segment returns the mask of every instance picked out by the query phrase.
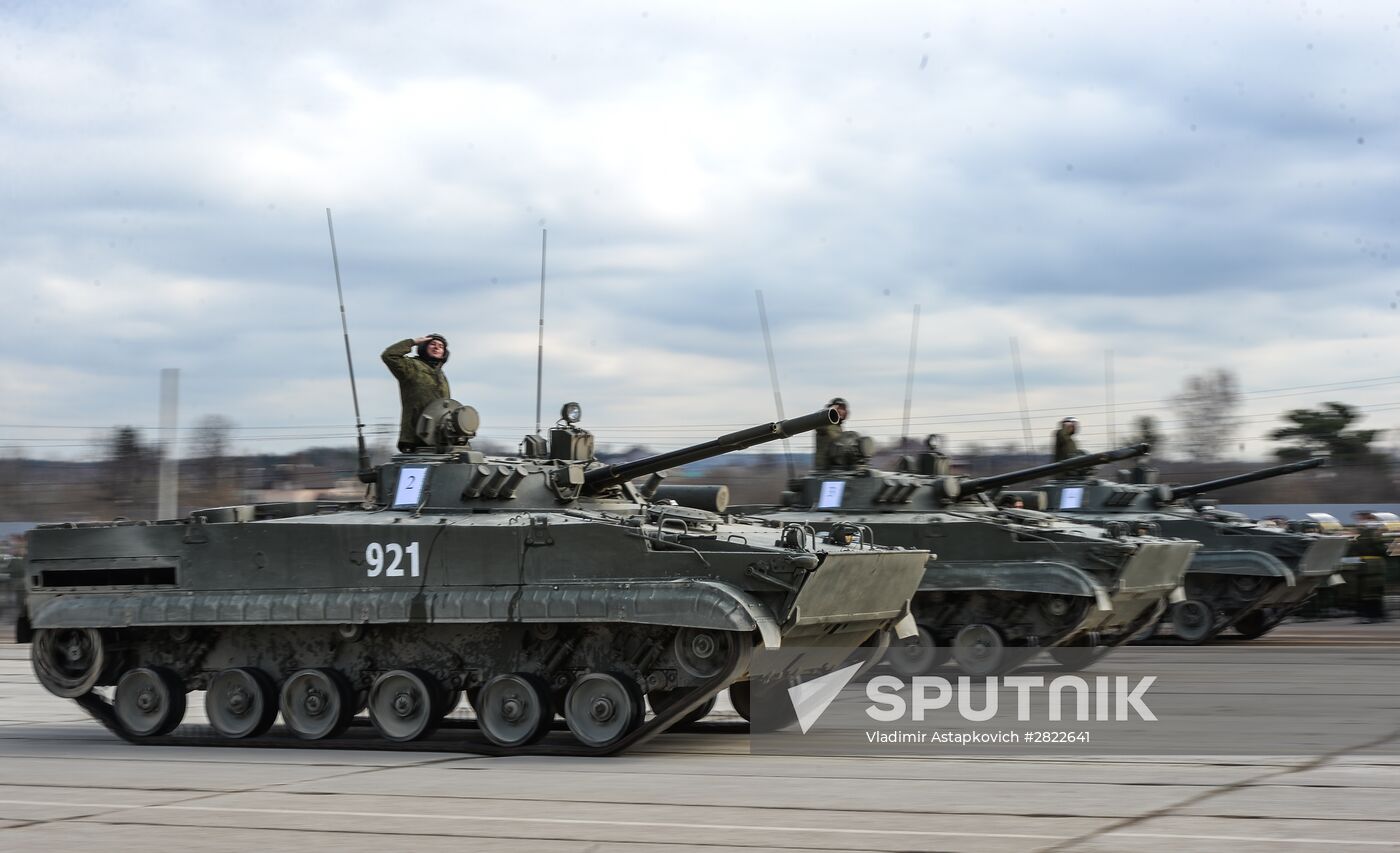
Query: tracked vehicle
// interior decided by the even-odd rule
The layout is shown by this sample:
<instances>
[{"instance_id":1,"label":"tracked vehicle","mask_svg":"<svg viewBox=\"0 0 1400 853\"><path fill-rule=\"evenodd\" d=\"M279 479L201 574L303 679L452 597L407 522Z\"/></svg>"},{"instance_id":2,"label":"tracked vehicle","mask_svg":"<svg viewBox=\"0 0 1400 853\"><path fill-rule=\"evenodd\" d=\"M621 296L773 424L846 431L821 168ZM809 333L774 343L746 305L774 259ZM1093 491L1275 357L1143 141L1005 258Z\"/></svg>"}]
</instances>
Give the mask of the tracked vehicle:
<instances>
[{"instance_id":1,"label":"tracked vehicle","mask_svg":"<svg viewBox=\"0 0 1400 853\"><path fill-rule=\"evenodd\" d=\"M1066 518L1102 525L1125 525L1133 529L1157 531L1164 535L1193 539L1202 543L1186 574L1185 599L1175 603L1163 621L1177 642L1195 644L1207 641L1232 627L1246 639L1262 636L1303 605L1317 589L1342 582L1338 571L1348 545L1348 537L1326 534L1316 522L1293 522L1288 530L1264 525L1239 514L1217 509L1204 493L1319 467L1325 460L1316 458L1195 484L1171 486L1158 483L1155 470L1142 465L1121 472L1119 481L1080 477L1056 480L1042 486L1053 511Z\"/></svg>"},{"instance_id":2,"label":"tracked vehicle","mask_svg":"<svg viewBox=\"0 0 1400 853\"><path fill-rule=\"evenodd\" d=\"M920 637L889 651L887 661L904 674L919 674L943 663L949 655L967 674L986 675L1010 671L1045 648L1066 668L1081 667L1157 619L1169 595L1178 587L1195 544L1063 521L1032 507L1002 508L991 498L1007 486L1047 475L1146 453L1146 444L983 478L950 477L947 459L930 443L928 451L902 459L897 473L868 467L872 446L868 439L847 431L834 442L826 466L794 481L779 507L745 509L772 519L806 525L847 538L933 551L912 605Z\"/></svg>"},{"instance_id":3,"label":"tracked vehicle","mask_svg":"<svg viewBox=\"0 0 1400 853\"><path fill-rule=\"evenodd\" d=\"M750 649L796 643L840 660L869 637L902 622L913 633L906 611L928 553L813 540L799 527L731 523L715 513L648 500L662 469L813 429L831 418L826 411L733 433L702 444L620 465L599 462L573 403L547 437L527 436L517 457L489 457L470 448L478 419L473 409L445 399L431 405L419 424L423 448L362 474L370 486L365 504L282 503L202 509L181 520L45 525L29 534L28 572L33 667L47 690L77 702L128 740L180 743L187 692L202 691L213 734L200 733L200 742L225 743L264 737L280 712L284 731L301 739L334 743L360 708L387 742L410 742L429 734L464 691L476 712L480 735L465 734L473 752L607 754L636 745L706 707L720 690L746 676ZM573 739L546 738L556 714L562 716ZM647 488L629 482L650 474Z\"/></svg>"}]
</instances>

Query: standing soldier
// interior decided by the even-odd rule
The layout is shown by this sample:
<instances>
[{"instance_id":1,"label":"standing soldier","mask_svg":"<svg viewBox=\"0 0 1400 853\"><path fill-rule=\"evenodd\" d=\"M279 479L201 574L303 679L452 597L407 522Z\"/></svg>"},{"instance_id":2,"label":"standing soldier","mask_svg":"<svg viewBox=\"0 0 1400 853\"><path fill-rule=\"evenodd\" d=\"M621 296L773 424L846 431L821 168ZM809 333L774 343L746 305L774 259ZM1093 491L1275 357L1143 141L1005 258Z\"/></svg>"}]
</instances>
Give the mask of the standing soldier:
<instances>
[{"instance_id":1,"label":"standing soldier","mask_svg":"<svg viewBox=\"0 0 1400 853\"><path fill-rule=\"evenodd\" d=\"M401 400L401 424L397 446L400 452L411 453L419 444L416 428L418 417L433 400L451 397L449 384L442 369L449 357L447 341L442 335L433 333L414 339L406 339L393 344L384 350L381 358L398 381ZM411 351L417 358L408 357Z\"/></svg>"},{"instance_id":2,"label":"standing soldier","mask_svg":"<svg viewBox=\"0 0 1400 853\"><path fill-rule=\"evenodd\" d=\"M824 424L818 427L815 431L814 469L823 470L830 467L830 454L832 445L843 431L843 425L848 416L848 403L844 398L836 397L827 404L827 408L832 408L836 410L839 420L837 424Z\"/></svg>"},{"instance_id":3,"label":"standing soldier","mask_svg":"<svg viewBox=\"0 0 1400 853\"><path fill-rule=\"evenodd\" d=\"M1052 461L1056 462L1082 455L1082 453L1073 436L1078 432L1078 419L1073 417L1064 417L1060 423L1058 429L1054 432Z\"/></svg>"},{"instance_id":4,"label":"standing soldier","mask_svg":"<svg viewBox=\"0 0 1400 853\"><path fill-rule=\"evenodd\" d=\"M1356 575L1357 593L1357 614L1362 622L1387 622L1385 606L1385 565L1389 553L1387 531L1387 525L1372 512L1358 511L1353 514L1356 535L1348 551L1348 556L1360 558Z\"/></svg>"}]
</instances>

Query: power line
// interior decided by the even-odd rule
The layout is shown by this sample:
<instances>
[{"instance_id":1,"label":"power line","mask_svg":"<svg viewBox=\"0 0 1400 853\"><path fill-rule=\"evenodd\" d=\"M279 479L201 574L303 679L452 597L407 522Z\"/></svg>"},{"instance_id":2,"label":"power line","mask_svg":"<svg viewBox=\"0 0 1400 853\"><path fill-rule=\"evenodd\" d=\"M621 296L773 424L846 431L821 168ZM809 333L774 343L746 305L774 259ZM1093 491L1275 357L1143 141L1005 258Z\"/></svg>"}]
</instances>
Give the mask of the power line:
<instances>
[{"instance_id":1,"label":"power line","mask_svg":"<svg viewBox=\"0 0 1400 853\"><path fill-rule=\"evenodd\" d=\"M1362 390L1400 383L1400 376L1384 376L1244 391L1239 392L1241 396L1257 399L1271 399L1317 393L1323 390ZM753 425L746 422L725 423L667 424L618 424L595 428L595 432L602 429L655 430L702 430L740 428ZM951 413L926 416L914 420L922 422L992 416L1020 416L1020 409ZM251 430L296 430L301 429L344 430L344 424L297 425L234 425L227 427L228 431ZM1029 409L1032 414L1054 414L1071 408L1079 412L1098 412L1107 410L1104 403L1068 403L1052 408ZM0 429L19 428L93 430L91 425L55 424L0 424ZM1115 403L1115 408L1170 404L1177 398L1173 397ZM898 423L901 417L853 419L853 423L871 424ZM529 431L528 425L507 425L495 429L517 431L522 435ZM199 425L175 427L176 432L201 432ZM136 429L158 432L161 428L137 424L123 424ZM380 419L374 423L383 426L392 424L389 419Z\"/></svg>"}]
</instances>

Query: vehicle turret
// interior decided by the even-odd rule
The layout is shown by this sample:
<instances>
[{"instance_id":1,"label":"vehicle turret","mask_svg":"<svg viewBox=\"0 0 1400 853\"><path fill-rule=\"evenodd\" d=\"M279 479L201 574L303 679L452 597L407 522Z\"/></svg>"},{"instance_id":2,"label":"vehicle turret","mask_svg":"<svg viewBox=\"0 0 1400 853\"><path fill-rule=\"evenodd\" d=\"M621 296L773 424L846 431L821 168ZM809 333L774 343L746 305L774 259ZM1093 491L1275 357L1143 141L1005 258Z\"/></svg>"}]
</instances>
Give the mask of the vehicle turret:
<instances>
[{"instance_id":1,"label":"vehicle turret","mask_svg":"<svg viewBox=\"0 0 1400 853\"><path fill-rule=\"evenodd\" d=\"M452 400L438 400L428 406L420 421L419 436L424 445L414 453L400 454L378 469L378 504L400 509L432 510L459 509L550 509L581 500L613 504L609 509L651 498L666 469L806 432L834 422L836 415L830 408L787 420L754 426L683 448L622 463L603 463L595 458L593 434L577 426L582 411L576 402L564 405L559 422L549 432L549 437L527 436L517 457L489 457L469 446L480 421L474 409ZM627 485L631 480L648 475L652 478L638 490Z\"/></svg>"}]
</instances>

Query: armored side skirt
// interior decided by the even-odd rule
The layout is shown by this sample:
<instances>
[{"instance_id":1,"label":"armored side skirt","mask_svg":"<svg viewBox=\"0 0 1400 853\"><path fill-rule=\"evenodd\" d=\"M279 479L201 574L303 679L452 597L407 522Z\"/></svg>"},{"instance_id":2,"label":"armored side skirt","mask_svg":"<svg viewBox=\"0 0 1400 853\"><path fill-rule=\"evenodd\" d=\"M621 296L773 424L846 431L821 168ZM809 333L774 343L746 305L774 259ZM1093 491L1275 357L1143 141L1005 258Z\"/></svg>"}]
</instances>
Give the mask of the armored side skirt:
<instances>
[{"instance_id":1,"label":"armored side skirt","mask_svg":"<svg viewBox=\"0 0 1400 853\"><path fill-rule=\"evenodd\" d=\"M410 624L542 622L630 622L728 630L759 631L765 647L780 645L780 629L766 606L748 593L723 583L691 580L678 582L558 585L550 587L488 587L425 591L391 590L358 590L255 593L157 591L129 593L78 593L58 596L34 608L34 628L53 628L280 624L287 625L342 624Z\"/></svg>"}]
</instances>

